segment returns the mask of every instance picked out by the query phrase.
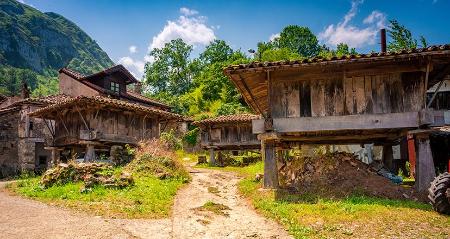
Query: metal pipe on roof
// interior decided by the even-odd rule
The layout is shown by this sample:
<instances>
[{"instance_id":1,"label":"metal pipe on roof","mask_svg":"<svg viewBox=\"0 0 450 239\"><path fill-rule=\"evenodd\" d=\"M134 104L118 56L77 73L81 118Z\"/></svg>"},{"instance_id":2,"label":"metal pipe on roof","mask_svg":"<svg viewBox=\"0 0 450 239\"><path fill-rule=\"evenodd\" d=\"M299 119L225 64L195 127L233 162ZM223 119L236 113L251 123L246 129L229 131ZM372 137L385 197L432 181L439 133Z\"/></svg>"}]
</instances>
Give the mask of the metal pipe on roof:
<instances>
[{"instance_id":1,"label":"metal pipe on roof","mask_svg":"<svg viewBox=\"0 0 450 239\"><path fill-rule=\"evenodd\" d=\"M381 48L381 52L385 53L387 50L386 35L386 31L384 28L380 30L380 40Z\"/></svg>"}]
</instances>

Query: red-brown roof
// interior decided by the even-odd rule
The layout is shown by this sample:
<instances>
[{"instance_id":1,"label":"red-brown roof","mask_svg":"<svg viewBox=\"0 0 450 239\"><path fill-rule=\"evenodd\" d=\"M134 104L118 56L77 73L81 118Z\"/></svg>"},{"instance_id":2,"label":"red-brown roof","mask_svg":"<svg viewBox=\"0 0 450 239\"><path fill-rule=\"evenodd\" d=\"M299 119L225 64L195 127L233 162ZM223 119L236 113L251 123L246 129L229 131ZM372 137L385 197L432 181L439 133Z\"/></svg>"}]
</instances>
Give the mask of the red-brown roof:
<instances>
[{"instance_id":1,"label":"red-brown roof","mask_svg":"<svg viewBox=\"0 0 450 239\"><path fill-rule=\"evenodd\" d=\"M70 98L72 97L62 94L54 94L56 95L52 95L40 97L28 98L20 100L17 101L8 106L7 108L18 106L24 104L41 104L45 105L57 103Z\"/></svg>"},{"instance_id":2,"label":"red-brown roof","mask_svg":"<svg viewBox=\"0 0 450 239\"><path fill-rule=\"evenodd\" d=\"M216 124L227 123L244 123L246 122L251 123L252 120L261 118L257 115L244 113L244 114L225 115L216 117L193 122L193 125L199 126L200 125Z\"/></svg>"},{"instance_id":3,"label":"red-brown roof","mask_svg":"<svg viewBox=\"0 0 450 239\"><path fill-rule=\"evenodd\" d=\"M100 96L86 97L88 96L80 96L75 98L70 98L34 111L29 114L30 116L47 118L51 119L51 113L57 112L63 109L76 105L98 105L110 108L120 109L129 111L147 113L154 114L166 119L182 119L182 116L177 114L158 109L153 107L149 107L138 104L116 99Z\"/></svg>"},{"instance_id":4,"label":"red-brown roof","mask_svg":"<svg viewBox=\"0 0 450 239\"><path fill-rule=\"evenodd\" d=\"M450 54L450 43L445 45L437 45L424 48L405 50L393 52L381 52L377 53L375 52L367 54L346 55L339 57L324 58L320 57L309 58L301 60L284 61L266 62L253 62L246 64L233 65L229 66L224 69L225 73L230 73L242 71L261 70L275 69L287 67L298 67L314 65L325 65L335 63L346 63L371 61L403 58L418 57L431 55Z\"/></svg>"},{"instance_id":5,"label":"red-brown roof","mask_svg":"<svg viewBox=\"0 0 450 239\"><path fill-rule=\"evenodd\" d=\"M64 73L68 75L74 79L91 88L98 92L105 94L115 94L106 89L95 84L90 81L91 78L100 76L104 74L109 74L115 71L123 71L128 77L132 77L132 82L137 83L138 81L121 65L116 65L116 66L109 68L97 73L88 76L84 76L84 75L73 70L67 68L63 68L59 70L60 73ZM127 99L144 103L163 108L163 109L170 110L171 106L156 100L147 97L137 93L127 90L127 93L120 93L120 96Z\"/></svg>"},{"instance_id":6,"label":"red-brown roof","mask_svg":"<svg viewBox=\"0 0 450 239\"><path fill-rule=\"evenodd\" d=\"M134 92L130 90L131 91L127 91L127 95L129 95L131 97L137 98L138 100L146 102L152 104L160 106L164 108L171 108L170 106L157 100L149 98L138 93Z\"/></svg>"}]
</instances>

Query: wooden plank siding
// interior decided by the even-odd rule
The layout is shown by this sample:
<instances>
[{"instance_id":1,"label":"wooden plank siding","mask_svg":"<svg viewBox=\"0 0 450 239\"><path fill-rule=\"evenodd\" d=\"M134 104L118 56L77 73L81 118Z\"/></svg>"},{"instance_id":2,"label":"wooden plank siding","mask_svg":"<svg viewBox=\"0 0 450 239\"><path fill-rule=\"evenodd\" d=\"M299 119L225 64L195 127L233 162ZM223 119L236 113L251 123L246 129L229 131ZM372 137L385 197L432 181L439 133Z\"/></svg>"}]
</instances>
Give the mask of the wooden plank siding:
<instances>
[{"instance_id":1,"label":"wooden plank siding","mask_svg":"<svg viewBox=\"0 0 450 239\"><path fill-rule=\"evenodd\" d=\"M202 130L201 139L201 145L203 148L214 147L219 148L234 149L238 149L242 146L255 146L252 148L259 148L260 142L257 137L252 131L252 127L250 123L246 124L219 124L211 125L211 128Z\"/></svg>"},{"instance_id":2,"label":"wooden plank siding","mask_svg":"<svg viewBox=\"0 0 450 239\"><path fill-rule=\"evenodd\" d=\"M271 102L272 118L320 117L327 116L360 115L363 114L377 114L411 112L416 112L420 110L423 105L424 77L422 72L410 72L408 73L392 73L376 75L354 76L338 76L321 79L307 80L300 77L296 80L291 79L288 81L283 78L274 78L272 93L273 97Z\"/></svg>"},{"instance_id":3,"label":"wooden plank siding","mask_svg":"<svg viewBox=\"0 0 450 239\"><path fill-rule=\"evenodd\" d=\"M143 115L137 115L129 112L102 110L92 110L80 111L89 128L87 129L79 113L71 111L60 115L60 118L55 120L56 124L55 125L57 134L54 138L59 139L55 142L57 146L63 146L69 143L74 143L74 140L89 140L102 141L108 143L130 143L134 144L143 139L159 138L159 121L155 118L147 117ZM88 131L92 132L90 137ZM64 139L70 139L68 141Z\"/></svg>"}]
</instances>

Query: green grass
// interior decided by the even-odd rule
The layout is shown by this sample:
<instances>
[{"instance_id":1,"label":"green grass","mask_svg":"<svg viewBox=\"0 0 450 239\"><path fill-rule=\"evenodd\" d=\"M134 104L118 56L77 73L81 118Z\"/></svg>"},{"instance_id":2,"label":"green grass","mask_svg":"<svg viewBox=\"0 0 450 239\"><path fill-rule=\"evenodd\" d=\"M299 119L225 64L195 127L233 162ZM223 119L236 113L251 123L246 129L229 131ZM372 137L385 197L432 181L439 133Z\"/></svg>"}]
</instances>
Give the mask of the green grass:
<instances>
[{"instance_id":1,"label":"green grass","mask_svg":"<svg viewBox=\"0 0 450 239\"><path fill-rule=\"evenodd\" d=\"M161 180L152 176L141 176L134 177L135 182L134 186L122 189L112 189L101 186L95 186L90 193L81 193L82 182L73 183L69 183L62 185L55 185L44 190L39 185L40 177L34 177L18 180L16 183L9 186L10 190L27 197L55 205L69 207L78 210L86 211L92 214L115 218L161 218L169 216L175 195L178 189L184 184L185 180L181 179L169 179Z\"/></svg>"},{"instance_id":2,"label":"green grass","mask_svg":"<svg viewBox=\"0 0 450 239\"><path fill-rule=\"evenodd\" d=\"M231 209L227 206L219 203L211 202L213 201L209 201L200 207L196 209L202 211L209 211L217 215L228 216L230 215L226 212Z\"/></svg>"},{"instance_id":3,"label":"green grass","mask_svg":"<svg viewBox=\"0 0 450 239\"><path fill-rule=\"evenodd\" d=\"M291 195L273 191L261 190L261 182L254 182L255 173L263 173L263 163L259 162L247 167L228 167L222 168L212 167L216 169L236 172L245 178L239 182L238 186L241 193L250 199L254 207L265 216L277 220L296 238L450 238L450 217L437 214L432 209L430 205L408 200L393 200L369 197L361 195L355 195L342 199L323 198L315 195ZM200 167L208 167L206 164Z\"/></svg>"}]
</instances>

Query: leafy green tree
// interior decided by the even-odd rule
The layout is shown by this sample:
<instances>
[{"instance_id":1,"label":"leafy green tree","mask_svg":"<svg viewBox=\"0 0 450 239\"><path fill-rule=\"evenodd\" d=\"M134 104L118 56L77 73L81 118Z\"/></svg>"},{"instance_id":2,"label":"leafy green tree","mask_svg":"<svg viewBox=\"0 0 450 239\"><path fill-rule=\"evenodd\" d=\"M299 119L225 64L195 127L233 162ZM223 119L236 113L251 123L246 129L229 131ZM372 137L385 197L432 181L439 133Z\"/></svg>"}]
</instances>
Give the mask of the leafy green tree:
<instances>
[{"instance_id":1,"label":"leafy green tree","mask_svg":"<svg viewBox=\"0 0 450 239\"><path fill-rule=\"evenodd\" d=\"M32 96L35 97L45 96L50 95L57 94L59 91L59 82L57 77L47 77L38 75L37 80L37 87L32 92Z\"/></svg>"},{"instance_id":2,"label":"leafy green tree","mask_svg":"<svg viewBox=\"0 0 450 239\"><path fill-rule=\"evenodd\" d=\"M31 70L27 69L23 69L11 67L0 67L0 93L7 95L15 95L19 94L22 86L23 81L24 83L25 81L32 91L36 88L38 74Z\"/></svg>"},{"instance_id":3,"label":"leafy green tree","mask_svg":"<svg viewBox=\"0 0 450 239\"><path fill-rule=\"evenodd\" d=\"M228 60L233 53L233 52L232 48L224 41L215 39L217 40L212 41L205 49L203 53L201 53L199 58L203 63L207 64L211 64L225 62Z\"/></svg>"},{"instance_id":4,"label":"leafy green tree","mask_svg":"<svg viewBox=\"0 0 450 239\"><path fill-rule=\"evenodd\" d=\"M266 50L262 53L261 60L264 61L272 61L291 60L298 60L303 58L305 57L303 57L297 53L293 52L286 48L278 48L276 49L270 49Z\"/></svg>"},{"instance_id":5,"label":"leafy green tree","mask_svg":"<svg viewBox=\"0 0 450 239\"><path fill-rule=\"evenodd\" d=\"M338 43L335 53L335 55L339 57L346 55L353 55L357 54L356 49L354 48L349 49L349 47L348 45L344 43L340 43L339 45Z\"/></svg>"},{"instance_id":6,"label":"leafy green tree","mask_svg":"<svg viewBox=\"0 0 450 239\"><path fill-rule=\"evenodd\" d=\"M321 50L318 55L320 57L324 58L328 58L335 57L335 56L339 57L347 55L354 55L358 54L355 48L349 48L349 46L348 45L344 43L341 43L337 45L336 50L332 50L328 47L325 45L321 46Z\"/></svg>"},{"instance_id":7,"label":"leafy green tree","mask_svg":"<svg viewBox=\"0 0 450 239\"><path fill-rule=\"evenodd\" d=\"M392 40L389 42L387 47L389 51L398 51L403 50L414 49L418 47L417 39L413 38L413 37L411 32L405 26L400 24L397 20L390 20L390 25L388 30L389 36ZM422 48L423 47L427 47L427 42L424 36L420 36L420 40Z\"/></svg>"},{"instance_id":8,"label":"leafy green tree","mask_svg":"<svg viewBox=\"0 0 450 239\"><path fill-rule=\"evenodd\" d=\"M152 93L157 94L161 92L166 92L171 95L178 96L186 92L190 89L194 72L191 66L191 61L189 58L193 48L192 46L187 44L181 39L177 39L165 44L163 48L160 49L156 48L151 51L149 55L154 58L154 62L146 64L145 73L145 83L149 86Z\"/></svg>"},{"instance_id":9,"label":"leafy green tree","mask_svg":"<svg viewBox=\"0 0 450 239\"><path fill-rule=\"evenodd\" d=\"M298 54L304 57L313 57L317 55L320 51L320 47L318 43L317 37L313 34L309 28L296 25L290 25L281 30L280 36L278 40L279 48L286 48L293 52Z\"/></svg>"}]
</instances>

